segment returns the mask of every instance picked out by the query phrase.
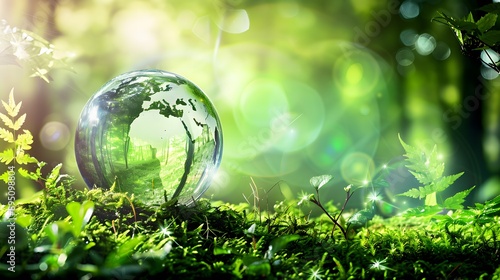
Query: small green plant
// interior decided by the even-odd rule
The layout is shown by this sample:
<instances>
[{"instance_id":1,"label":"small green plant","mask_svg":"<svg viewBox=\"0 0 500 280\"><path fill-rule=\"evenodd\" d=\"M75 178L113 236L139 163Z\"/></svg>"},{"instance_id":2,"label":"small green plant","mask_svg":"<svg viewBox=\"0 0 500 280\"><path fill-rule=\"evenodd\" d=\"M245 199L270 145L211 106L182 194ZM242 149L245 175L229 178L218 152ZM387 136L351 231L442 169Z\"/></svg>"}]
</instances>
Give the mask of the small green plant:
<instances>
[{"instance_id":1,"label":"small green plant","mask_svg":"<svg viewBox=\"0 0 500 280\"><path fill-rule=\"evenodd\" d=\"M444 168L444 163L439 158L436 145L430 153L426 153L421 150L406 144L400 137L400 141L406 153L406 166L410 172L422 185L417 188L413 188L399 195L404 196L421 199L425 199L425 206L437 206L442 209L455 210L463 208L463 204L467 195L475 188L473 187L466 190L459 192L449 198L437 200L438 195L450 187L457 179L463 175L463 172L456 174L447 176L443 176Z\"/></svg>"},{"instance_id":2,"label":"small green plant","mask_svg":"<svg viewBox=\"0 0 500 280\"><path fill-rule=\"evenodd\" d=\"M349 229L354 229L359 228L367 224L375 215L375 203L381 199L380 195L375 190L373 183L371 184L372 190L368 198L368 203L365 208L351 215L347 222L347 223L341 221L342 215L346 209L346 207L354 192L362 188L368 187L368 183L355 187L351 184L345 187L344 189L346 196L340 210L336 211L336 213L332 215L321 202L320 197L320 189L334 178L330 175L321 175L310 178L310 183L315 190L315 194L309 194L303 193L298 204L299 205L306 201L311 202L319 207L328 218L333 222L332 235L337 227L342 233L343 237L347 240L349 236Z\"/></svg>"},{"instance_id":3,"label":"small green plant","mask_svg":"<svg viewBox=\"0 0 500 280\"><path fill-rule=\"evenodd\" d=\"M0 179L7 184L9 180L9 171L14 171L14 165L19 175L37 182L44 190L53 189L52 193L57 199L65 197L65 186L73 181L71 177L64 174L60 174L61 164L56 165L45 177L42 173L42 168L47 164L31 156L28 152L31 148L33 143L33 137L30 131L25 129L21 129L26 119L26 113L19 116L22 102L16 103L14 97L14 89L10 91L8 103L2 100L2 104L7 114L0 113L0 118L5 127L0 127L0 140L6 143L4 150L0 152L0 162L13 167L0 175ZM34 170L31 170L34 164Z\"/></svg>"}]
</instances>

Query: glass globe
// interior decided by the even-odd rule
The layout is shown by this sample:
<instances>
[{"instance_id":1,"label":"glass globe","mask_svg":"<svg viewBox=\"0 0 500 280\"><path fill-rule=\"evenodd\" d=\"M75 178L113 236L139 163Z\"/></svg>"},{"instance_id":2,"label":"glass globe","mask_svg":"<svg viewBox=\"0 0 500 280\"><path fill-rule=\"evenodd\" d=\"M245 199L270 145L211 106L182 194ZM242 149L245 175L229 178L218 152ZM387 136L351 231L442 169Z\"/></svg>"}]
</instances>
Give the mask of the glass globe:
<instances>
[{"instance_id":1,"label":"glass globe","mask_svg":"<svg viewBox=\"0 0 500 280\"><path fill-rule=\"evenodd\" d=\"M112 79L93 95L84 108L79 121L75 141L76 160L81 174L89 188L100 188L109 189L114 183L116 191L134 194L135 198L148 205L163 204L166 196L168 200L177 199L179 204L190 205L206 191L220 163L222 152L222 133L220 121L214 107L208 98L196 85L184 78L175 74L159 70L142 70L125 73Z\"/></svg>"}]
</instances>

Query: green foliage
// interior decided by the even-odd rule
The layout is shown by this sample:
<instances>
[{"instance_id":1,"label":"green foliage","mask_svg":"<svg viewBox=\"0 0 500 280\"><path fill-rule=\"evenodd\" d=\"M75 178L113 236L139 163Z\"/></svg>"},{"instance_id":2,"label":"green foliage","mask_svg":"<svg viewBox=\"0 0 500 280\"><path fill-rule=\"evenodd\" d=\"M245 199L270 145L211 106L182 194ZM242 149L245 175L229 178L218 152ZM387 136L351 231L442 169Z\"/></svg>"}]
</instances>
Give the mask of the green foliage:
<instances>
[{"instance_id":1,"label":"green foliage","mask_svg":"<svg viewBox=\"0 0 500 280\"><path fill-rule=\"evenodd\" d=\"M0 65L14 65L23 66L29 69L31 77L39 77L48 83L51 79L48 74L55 66L64 64L64 59L55 54L55 50L54 46L40 36L29 31L14 27L12 27L4 20L0 20L0 45L4 46L0 51Z\"/></svg>"},{"instance_id":2,"label":"green foliage","mask_svg":"<svg viewBox=\"0 0 500 280\"><path fill-rule=\"evenodd\" d=\"M478 10L487 13L476 21L472 13L469 13L464 19L457 19L440 12L438 17L436 17L432 20L447 25L453 31L457 38L461 47L462 52L467 55L479 57L479 55L474 55L474 51L479 51L487 49L491 49L496 52L500 52L500 31L498 21L498 16L500 13L500 3L494 3L483 6ZM489 61L482 61L498 72L500 72L496 61L489 57Z\"/></svg>"},{"instance_id":3,"label":"green foliage","mask_svg":"<svg viewBox=\"0 0 500 280\"><path fill-rule=\"evenodd\" d=\"M413 188L399 195L420 199L425 198L425 206L431 206L438 205L447 209L462 209L465 198L472 190L474 187L458 193L453 196L446 199L442 202L437 202L437 194L442 192L451 186L457 179L463 175L463 172L456 174L447 176L443 176L444 168L444 162L441 162L438 155L436 145L429 154L405 143L400 136L400 141L406 153L406 166L418 181L423 185L417 188Z\"/></svg>"},{"instance_id":4,"label":"green foliage","mask_svg":"<svg viewBox=\"0 0 500 280\"><path fill-rule=\"evenodd\" d=\"M0 162L9 165L14 161L18 164L24 165L30 163L37 163L36 159L30 156L25 151L30 150L33 142L33 138L30 131L24 129L22 133L18 133L26 119L26 113L18 117L22 103L23 102L16 103L14 99L14 93L13 89L10 91L8 103L2 100L2 104L8 115L0 112L0 118L6 127L0 127L0 139L7 143L4 150L0 152ZM5 173L0 177L7 183Z\"/></svg>"}]
</instances>

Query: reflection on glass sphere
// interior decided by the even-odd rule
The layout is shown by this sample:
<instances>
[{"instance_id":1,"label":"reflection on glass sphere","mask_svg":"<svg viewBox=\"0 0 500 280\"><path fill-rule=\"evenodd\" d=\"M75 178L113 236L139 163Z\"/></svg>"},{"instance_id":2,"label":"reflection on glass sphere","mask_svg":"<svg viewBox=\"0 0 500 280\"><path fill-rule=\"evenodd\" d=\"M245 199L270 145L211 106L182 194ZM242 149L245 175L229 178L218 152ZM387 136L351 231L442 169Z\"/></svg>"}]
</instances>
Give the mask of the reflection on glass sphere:
<instances>
[{"instance_id":1,"label":"reflection on glass sphere","mask_svg":"<svg viewBox=\"0 0 500 280\"><path fill-rule=\"evenodd\" d=\"M103 86L86 104L81 115L76 134L75 147L77 163L81 173L89 188L100 187L108 190L115 183L116 190L134 194L135 198L147 204L160 204L165 202L164 193L169 199L178 199L179 203L189 205L199 198L208 187L220 163L222 152L222 134L220 121L214 107L202 91L188 80L175 74L158 70L141 70L123 74L113 79Z\"/></svg>"}]
</instances>

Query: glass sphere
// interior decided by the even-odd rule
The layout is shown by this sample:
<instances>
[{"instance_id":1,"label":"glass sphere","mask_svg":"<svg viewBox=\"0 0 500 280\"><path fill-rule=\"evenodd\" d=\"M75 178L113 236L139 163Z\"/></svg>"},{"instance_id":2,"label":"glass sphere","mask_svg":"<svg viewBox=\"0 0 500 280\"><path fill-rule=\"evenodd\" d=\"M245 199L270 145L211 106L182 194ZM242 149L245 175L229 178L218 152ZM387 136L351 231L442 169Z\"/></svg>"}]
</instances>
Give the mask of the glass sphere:
<instances>
[{"instance_id":1,"label":"glass sphere","mask_svg":"<svg viewBox=\"0 0 500 280\"><path fill-rule=\"evenodd\" d=\"M75 141L76 160L81 174L89 188L97 187L108 189L114 184L116 191L134 194L135 198L148 205L161 204L165 202L165 194L168 200L177 199L180 204L189 205L198 199L207 189L220 163L222 152L222 133L220 121L214 107L207 97L196 85L184 78L175 74L159 70L142 70L125 73L112 79L93 95L84 108L79 121Z\"/></svg>"}]
</instances>

